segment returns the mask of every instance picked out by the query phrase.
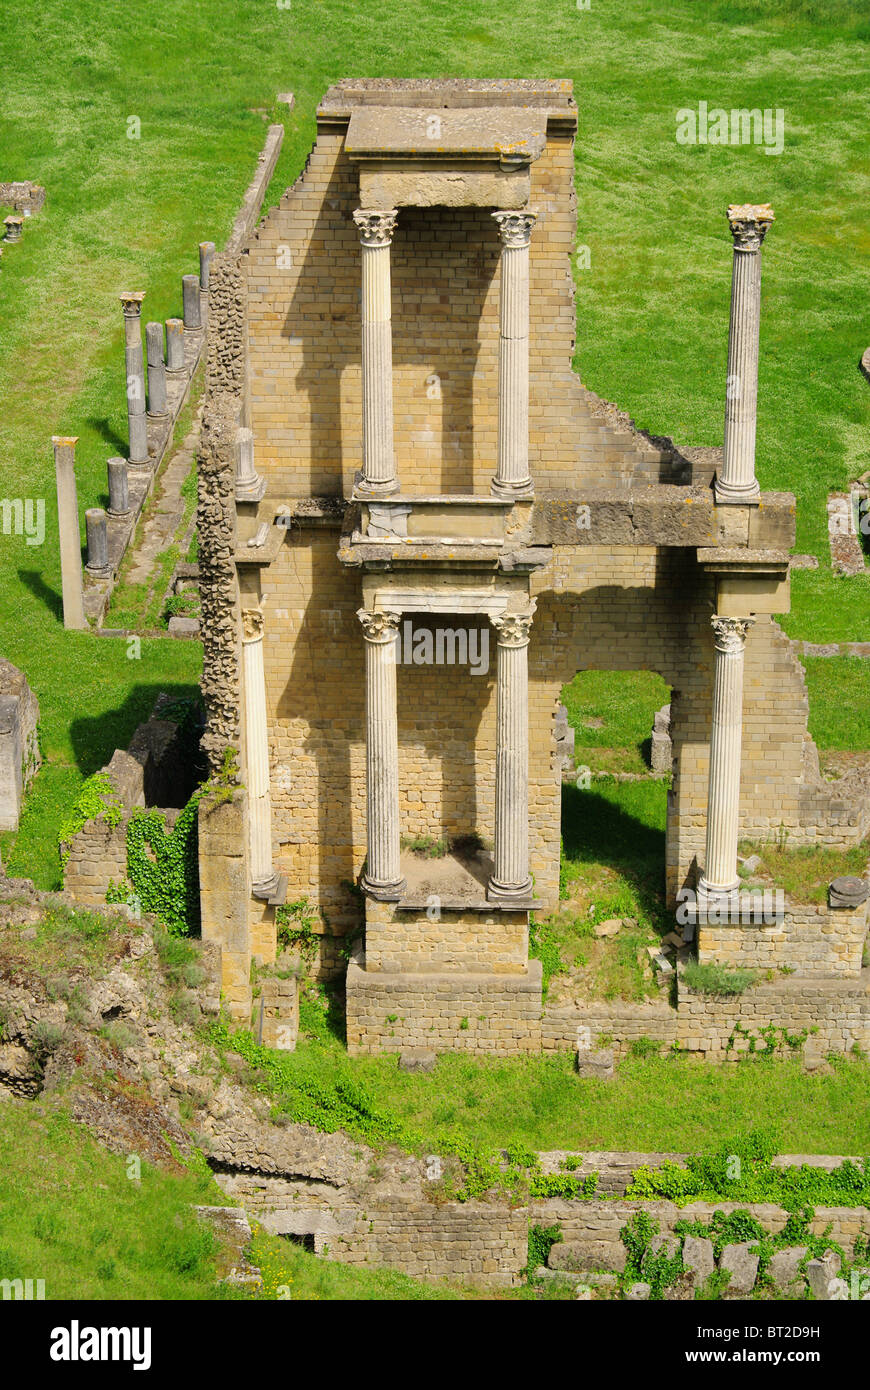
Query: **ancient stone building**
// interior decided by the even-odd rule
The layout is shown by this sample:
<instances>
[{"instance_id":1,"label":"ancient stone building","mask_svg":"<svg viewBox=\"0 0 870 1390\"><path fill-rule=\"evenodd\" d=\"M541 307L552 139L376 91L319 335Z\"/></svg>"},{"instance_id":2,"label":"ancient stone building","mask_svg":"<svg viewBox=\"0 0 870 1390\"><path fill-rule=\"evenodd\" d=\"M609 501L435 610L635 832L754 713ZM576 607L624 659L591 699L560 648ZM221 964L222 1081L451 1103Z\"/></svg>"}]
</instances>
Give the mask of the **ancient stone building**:
<instances>
[{"instance_id":1,"label":"ancient stone building","mask_svg":"<svg viewBox=\"0 0 870 1390\"><path fill-rule=\"evenodd\" d=\"M222 943L224 995L240 1019L250 1010L250 954L274 958L277 906L308 898L325 922L318 969L347 974L348 1043L353 1051L466 1048L509 1053L542 1047L541 967L528 957L529 910L552 911L558 900L561 774L556 722L561 688L581 669L657 670L670 685L673 774L664 869L670 903L686 885L714 903L737 884L737 840L787 828L791 844L855 844L867 831L867 808L847 806L819 776L802 670L773 615L787 611L795 502L790 494L760 494L753 470L761 244L773 216L767 207L732 208L733 280L725 450L685 450L639 433L621 412L599 401L574 373L575 107L570 82L344 81L328 91L317 113L317 138L303 174L243 246L213 260L199 518L208 752L216 770L230 748L239 754L240 788L200 811L203 934ZM752 940L722 947L713 934L700 947L731 959L754 952ZM420 861L407 842L449 844L445 857ZM862 992L859 945L846 951L853 994Z\"/></svg>"}]
</instances>

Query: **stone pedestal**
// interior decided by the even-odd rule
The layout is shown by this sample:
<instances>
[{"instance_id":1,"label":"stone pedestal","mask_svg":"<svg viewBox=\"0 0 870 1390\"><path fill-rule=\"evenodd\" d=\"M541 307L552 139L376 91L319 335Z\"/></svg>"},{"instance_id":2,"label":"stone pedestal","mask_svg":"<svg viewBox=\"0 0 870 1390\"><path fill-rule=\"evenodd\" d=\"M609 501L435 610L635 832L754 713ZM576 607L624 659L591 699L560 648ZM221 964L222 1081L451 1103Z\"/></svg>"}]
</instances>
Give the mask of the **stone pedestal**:
<instances>
[{"instance_id":1,"label":"stone pedestal","mask_svg":"<svg viewBox=\"0 0 870 1390\"><path fill-rule=\"evenodd\" d=\"M77 437L52 437L55 459L64 627L72 629L86 629L88 625L84 615L80 536L74 461Z\"/></svg>"},{"instance_id":2,"label":"stone pedestal","mask_svg":"<svg viewBox=\"0 0 870 1390\"><path fill-rule=\"evenodd\" d=\"M127 463L123 458L117 456L110 458L107 462L107 468L109 499L108 515L118 518L124 518L130 515L129 486Z\"/></svg>"},{"instance_id":3,"label":"stone pedestal","mask_svg":"<svg viewBox=\"0 0 870 1390\"><path fill-rule=\"evenodd\" d=\"M186 371L183 331L184 327L183 320L175 318L166 319L166 370L168 377L179 376Z\"/></svg>"},{"instance_id":4,"label":"stone pedestal","mask_svg":"<svg viewBox=\"0 0 870 1390\"><path fill-rule=\"evenodd\" d=\"M759 502L760 490L755 475L755 451L760 316L761 248L767 229L775 218L769 205L731 205L728 210L728 219L734 243L728 357L723 467L713 486L716 503L750 504Z\"/></svg>"},{"instance_id":5,"label":"stone pedestal","mask_svg":"<svg viewBox=\"0 0 870 1390\"><path fill-rule=\"evenodd\" d=\"M528 649L534 602L526 613L510 614L490 619L498 632L497 671L496 788L494 870L487 888L487 897L491 900L511 901L531 898L532 885L529 870L528 795Z\"/></svg>"},{"instance_id":6,"label":"stone pedestal","mask_svg":"<svg viewBox=\"0 0 870 1390\"><path fill-rule=\"evenodd\" d=\"M496 496L521 497L532 495L533 486L529 470L529 282L530 238L537 214L529 211L500 211L492 214L497 222L502 243L501 268L498 411L498 452L497 471L492 483L492 491Z\"/></svg>"},{"instance_id":7,"label":"stone pedestal","mask_svg":"<svg viewBox=\"0 0 870 1390\"><path fill-rule=\"evenodd\" d=\"M192 274L182 277L183 303L183 317L184 329L189 332L196 331L202 328L201 300L200 295L200 280L199 275Z\"/></svg>"},{"instance_id":8,"label":"stone pedestal","mask_svg":"<svg viewBox=\"0 0 870 1390\"><path fill-rule=\"evenodd\" d=\"M240 427L237 432L236 441L236 474L235 497L237 502L257 503L265 496L266 480L257 474L254 462L254 442L252 429L245 427Z\"/></svg>"},{"instance_id":9,"label":"stone pedestal","mask_svg":"<svg viewBox=\"0 0 870 1390\"><path fill-rule=\"evenodd\" d=\"M737 856L741 762L744 657L746 634L754 619L715 616L712 621L715 638L715 663L710 753L705 869L698 888L700 900L720 897L738 887Z\"/></svg>"},{"instance_id":10,"label":"stone pedestal","mask_svg":"<svg viewBox=\"0 0 870 1390\"><path fill-rule=\"evenodd\" d=\"M253 896L268 900L278 889L279 877L273 866L268 734L263 649L263 615L258 609L244 609L242 614L243 626L242 644L245 704L246 759L250 842L250 870Z\"/></svg>"},{"instance_id":11,"label":"stone pedestal","mask_svg":"<svg viewBox=\"0 0 870 1390\"><path fill-rule=\"evenodd\" d=\"M86 509L87 567L90 572L99 576L105 576L109 571L107 528L107 513L101 508Z\"/></svg>"},{"instance_id":12,"label":"stone pedestal","mask_svg":"<svg viewBox=\"0 0 870 1390\"><path fill-rule=\"evenodd\" d=\"M151 322L146 325L146 353L148 369L148 414L155 417L165 416L168 410L163 338L164 332L162 322Z\"/></svg>"},{"instance_id":13,"label":"stone pedestal","mask_svg":"<svg viewBox=\"0 0 870 1390\"><path fill-rule=\"evenodd\" d=\"M144 359L140 331L141 307L145 292L128 292L120 296L124 314L125 332L125 359L129 441L129 462L133 465L147 465L149 461L147 429Z\"/></svg>"},{"instance_id":14,"label":"stone pedestal","mask_svg":"<svg viewBox=\"0 0 870 1390\"><path fill-rule=\"evenodd\" d=\"M357 614L364 631L366 664L366 765L367 787L367 865L363 880L364 889L380 900L398 900L406 887L400 871L396 641L401 614L396 612L369 611L360 609Z\"/></svg>"},{"instance_id":15,"label":"stone pedestal","mask_svg":"<svg viewBox=\"0 0 870 1390\"><path fill-rule=\"evenodd\" d=\"M358 495L378 497L397 492L399 485L396 469L393 432L392 350L390 248L398 211L391 209L384 211L356 210L353 215L360 232L362 263L362 373L363 395L363 470L354 490Z\"/></svg>"}]
</instances>

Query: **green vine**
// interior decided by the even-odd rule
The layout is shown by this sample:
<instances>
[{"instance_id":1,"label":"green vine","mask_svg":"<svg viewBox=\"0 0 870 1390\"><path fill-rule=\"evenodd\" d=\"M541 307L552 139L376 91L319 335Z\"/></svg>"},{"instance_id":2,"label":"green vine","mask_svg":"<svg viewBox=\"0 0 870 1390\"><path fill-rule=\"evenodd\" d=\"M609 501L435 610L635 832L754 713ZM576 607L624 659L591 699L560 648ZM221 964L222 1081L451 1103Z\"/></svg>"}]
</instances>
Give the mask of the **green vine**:
<instances>
[{"instance_id":1,"label":"green vine","mask_svg":"<svg viewBox=\"0 0 870 1390\"><path fill-rule=\"evenodd\" d=\"M118 796L107 774L101 771L94 774L85 780L58 832L58 847L62 865L66 866L70 854L72 841L88 822L102 817L111 829L118 825L124 813L124 804Z\"/></svg>"},{"instance_id":2,"label":"green vine","mask_svg":"<svg viewBox=\"0 0 870 1390\"><path fill-rule=\"evenodd\" d=\"M818 1029L805 1029L793 1034L784 1027L769 1024L755 1032L736 1021L726 1044L726 1052L734 1051L737 1038L741 1037L747 1040L748 1046L747 1051L748 1055L755 1055L761 1051L761 1055L772 1056L778 1047L787 1048L794 1052L799 1051L803 1046L812 1031L817 1033ZM760 1049L761 1042L765 1046Z\"/></svg>"},{"instance_id":3,"label":"green vine","mask_svg":"<svg viewBox=\"0 0 870 1390\"><path fill-rule=\"evenodd\" d=\"M172 830L167 833L164 814L155 808L147 810L135 808L128 823L126 838L128 877L142 912L153 913L173 936L188 936L199 927L198 809L205 788L196 791L180 813Z\"/></svg>"},{"instance_id":4,"label":"green vine","mask_svg":"<svg viewBox=\"0 0 870 1390\"><path fill-rule=\"evenodd\" d=\"M278 905L275 915L277 931L277 941L279 949L298 949L306 970L310 970L316 958L320 938L314 927L318 919L316 910L305 896L295 902Z\"/></svg>"}]
</instances>

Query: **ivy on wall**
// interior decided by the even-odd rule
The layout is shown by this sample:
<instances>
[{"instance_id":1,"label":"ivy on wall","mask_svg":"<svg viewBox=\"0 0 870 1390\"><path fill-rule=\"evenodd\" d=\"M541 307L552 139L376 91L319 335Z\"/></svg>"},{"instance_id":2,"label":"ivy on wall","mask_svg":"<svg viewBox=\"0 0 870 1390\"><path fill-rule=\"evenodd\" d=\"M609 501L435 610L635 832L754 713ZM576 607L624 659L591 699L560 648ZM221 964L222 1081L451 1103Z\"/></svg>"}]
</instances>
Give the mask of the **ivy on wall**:
<instances>
[{"instance_id":1,"label":"ivy on wall","mask_svg":"<svg viewBox=\"0 0 870 1390\"><path fill-rule=\"evenodd\" d=\"M58 831L58 845L62 865L65 866L69 858L72 840L89 821L102 817L107 825L112 828L118 825L124 812L124 806L106 773L101 771L87 778L81 787Z\"/></svg>"}]
</instances>

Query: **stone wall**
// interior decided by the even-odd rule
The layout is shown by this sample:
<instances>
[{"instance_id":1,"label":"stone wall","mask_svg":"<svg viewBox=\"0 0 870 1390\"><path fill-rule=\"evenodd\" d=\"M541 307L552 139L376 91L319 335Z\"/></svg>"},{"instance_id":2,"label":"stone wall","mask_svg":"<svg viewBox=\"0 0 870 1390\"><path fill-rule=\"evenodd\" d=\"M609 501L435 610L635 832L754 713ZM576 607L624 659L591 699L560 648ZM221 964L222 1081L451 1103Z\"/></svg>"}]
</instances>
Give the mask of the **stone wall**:
<instances>
[{"instance_id":1,"label":"stone wall","mask_svg":"<svg viewBox=\"0 0 870 1390\"><path fill-rule=\"evenodd\" d=\"M353 961L347 968L347 1044L350 1055L365 1055L377 1052L400 1052L413 1047L439 1052L448 1051L482 1052L508 1056L541 1051L541 963L530 960L526 974L518 975L459 973L369 973Z\"/></svg>"},{"instance_id":2,"label":"stone wall","mask_svg":"<svg viewBox=\"0 0 870 1390\"><path fill-rule=\"evenodd\" d=\"M650 1001L634 1004L617 1001L591 1001L579 1009L546 1007L542 1023L542 1047L545 1052L577 1048L579 1029L589 1029L591 1048L610 1046L618 1057L629 1052L632 1042L645 1038L655 1039L664 1047L676 1041L678 1033L677 1011L665 1002Z\"/></svg>"},{"instance_id":3,"label":"stone wall","mask_svg":"<svg viewBox=\"0 0 870 1390\"><path fill-rule=\"evenodd\" d=\"M473 1203L422 1204L413 1206L396 1202L384 1207L368 1206L363 1217L356 1222L352 1233L335 1235L328 1243L328 1256L348 1264L386 1266L419 1278L433 1279L446 1278L493 1287L509 1287L520 1282L520 1273L528 1259L528 1221L525 1209Z\"/></svg>"},{"instance_id":4,"label":"stone wall","mask_svg":"<svg viewBox=\"0 0 870 1390\"><path fill-rule=\"evenodd\" d=\"M39 716L39 704L23 673L5 659L0 658L0 831L17 830L24 796L28 786L41 764L37 731Z\"/></svg>"},{"instance_id":5,"label":"stone wall","mask_svg":"<svg viewBox=\"0 0 870 1390\"><path fill-rule=\"evenodd\" d=\"M33 214L39 212L44 205L46 193L44 187L29 181L0 182L0 206L11 207L17 212Z\"/></svg>"},{"instance_id":6,"label":"stone wall","mask_svg":"<svg viewBox=\"0 0 870 1390\"><path fill-rule=\"evenodd\" d=\"M828 1052L847 1053L855 1047L870 1050L870 969L864 968L857 980L845 978L817 979L795 976L760 982L738 996L714 997L690 990L683 979L679 980L678 1040L682 1048L716 1062L750 1050L752 1038L759 1053L766 1049L760 1030L770 1027L787 1031L796 1042L797 1056L801 1055L802 1037L807 1034L805 1046L821 1056ZM782 1046L781 1034L777 1041L785 1055L790 1054L788 1045Z\"/></svg>"},{"instance_id":7,"label":"stone wall","mask_svg":"<svg viewBox=\"0 0 870 1390\"><path fill-rule=\"evenodd\" d=\"M868 932L868 905L866 901L855 909L833 909L825 905L800 905L788 903L782 923L773 925L700 926L698 934L698 958L701 963L713 962L725 966L745 967L762 970L787 968L804 976L821 976L856 979L861 975L862 955Z\"/></svg>"},{"instance_id":8,"label":"stone wall","mask_svg":"<svg viewBox=\"0 0 870 1390\"><path fill-rule=\"evenodd\" d=\"M637 1212L644 1211L657 1221L662 1234L672 1233L678 1221L698 1221L707 1224L717 1210L728 1214L737 1210L748 1210L772 1235L780 1232L786 1224L788 1213L776 1204L718 1202L714 1203L696 1202L682 1206L666 1201L594 1200L573 1202L558 1200L533 1201L530 1205L530 1219L542 1226L556 1225L562 1230L564 1240L580 1247L577 1253L589 1260L588 1268L621 1272L625 1264L625 1249L620 1239L620 1231ZM814 1234L824 1235L830 1225L830 1238L842 1245L847 1255L851 1255L856 1237L870 1231L870 1215L865 1208L817 1207L809 1228Z\"/></svg>"},{"instance_id":9,"label":"stone wall","mask_svg":"<svg viewBox=\"0 0 870 1390\"><path fill-rule=\"evenodd\" d=\"M528 914L524 912L501 912L462 911L441 907L430 917L423 911L399 910L393 904L369 901L366 912L366 969L370 972L407 972L525 974L528 953Z\"/></svg>"},{"instance_id":10,"label":"stone wall","mask_svg":"<svg viewBox=\"0 0 870 1390\"><path fill-rule=\"evenodd\" d=\"M250 1026L252 1001L251 980L251 942L248 915L251 887L248 848L247 793L238 787L227 800L221 791L201 799L199 806L200 902L203 941L218 944L221 950L221 977L222 993L229 1015L244 1027Z\"/></svg>"}]
</instances>

